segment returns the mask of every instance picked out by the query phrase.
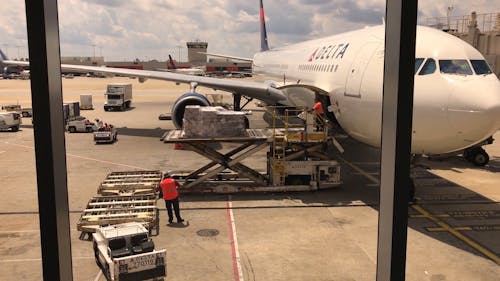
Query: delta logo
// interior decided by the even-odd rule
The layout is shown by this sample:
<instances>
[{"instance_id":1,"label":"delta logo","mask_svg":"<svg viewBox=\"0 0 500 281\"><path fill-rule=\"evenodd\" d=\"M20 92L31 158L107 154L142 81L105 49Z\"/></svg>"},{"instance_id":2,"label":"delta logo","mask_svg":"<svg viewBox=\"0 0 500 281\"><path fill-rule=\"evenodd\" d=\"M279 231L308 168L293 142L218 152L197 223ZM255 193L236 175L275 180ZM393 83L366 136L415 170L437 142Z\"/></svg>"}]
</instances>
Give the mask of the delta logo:
<instances>
[{"instance_id":1,"label":"delta logo","mask_svg":"<svg viewBox=\"0 0 500 281\"><path fill-rule=\"evenodd\" d=\"M326 46L327 45L320 47L316 48L313 53L309 56L307 61L309 62L318 60L331 59L342 59L346 52L347 52L349 45L349 43L341 43L339 44L334 44Z\"/></svg>"}]
</instances>

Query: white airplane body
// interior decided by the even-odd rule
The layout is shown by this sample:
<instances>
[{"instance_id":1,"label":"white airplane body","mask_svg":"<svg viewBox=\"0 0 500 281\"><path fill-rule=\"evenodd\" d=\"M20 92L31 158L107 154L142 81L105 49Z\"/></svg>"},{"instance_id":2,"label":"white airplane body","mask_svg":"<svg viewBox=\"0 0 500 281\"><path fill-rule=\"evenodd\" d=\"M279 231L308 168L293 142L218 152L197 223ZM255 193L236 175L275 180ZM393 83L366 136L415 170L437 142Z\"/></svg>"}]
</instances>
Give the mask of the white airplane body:
<instances>
[{"instance_id":1,"label":"white airplane body","mask_svg":"<svg viewBox=\"0 0 500 281\"><path fill-rule=\"evenodd\" d=\"M245 96L261 100L267 104L276 104L312 107L315 94L328 96L326 106L341 126L352 138L379 148L381 140L381 121L384 55L384 26L372 27L275 49L267 50L267 36L265 30L264 15L261 0L261 45L264 50L248 60L253 62L253 73L268 81L263 83L194 76L168 72L96 67L76 65L61 65L61 69L86 72L92 71L138 77L143 81L147 79L157 79L189 84L191 90L176 101L172 109L172 119L176 127L181 128L185 105L211 105L206 98L196 92L196 87L201 86L231 92L238 96ZM439 30L417 26L416 59L421 62L416 68L414 98L412 154L440 154L454 152L479 144L492 135L500 128L500 82L488 67L484 58L478 51L464 41ZM5 64L28 65L24 62L9 61L3 56ZM459 70L449 70L458 65Z\"/></svg>"},{"instance_id":2,"label":"white airplane body","mask_svg":"<svg viewBox=\"0 0 500 281\"><path fill-rule=\"evenodd\" d=\"M253 69L254 73L276 81L280 85L310 87L329 96L332 112L343 129L352 137L364 143L379 147L381 140L381 128L384 55L384 26L377 26L263 52L256 54L253 60ZM415 74L412 150L414 154L439 154L459 151L483 141L495 133L500 127L500 83L494 73L477 74L470 62L471 60L485 62L484 57L475 49L465 42L453 36L438 30L418 25L417 30L416 59L434 59L437 68L431 73L424 75ZM442 73L439 69L439 62L444 60L465 60L473 74L465 75L458 73ZM311 97L306 105L312 105ZM417 71L426 63L423 61ZM290 103L297 104L297 100Z\"/></svg>"}]
</instances>

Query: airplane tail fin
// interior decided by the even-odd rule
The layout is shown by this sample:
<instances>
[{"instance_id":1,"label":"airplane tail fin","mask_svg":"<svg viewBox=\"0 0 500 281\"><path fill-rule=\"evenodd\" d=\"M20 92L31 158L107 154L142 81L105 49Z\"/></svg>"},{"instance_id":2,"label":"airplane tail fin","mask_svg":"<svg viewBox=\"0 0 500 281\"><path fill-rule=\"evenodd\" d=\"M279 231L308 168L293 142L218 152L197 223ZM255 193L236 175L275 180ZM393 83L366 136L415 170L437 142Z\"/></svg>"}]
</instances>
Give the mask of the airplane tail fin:
<instances>
[{"instance_id":1,"label":"airplane tail fin","mask_svg":"<svg viewBox=\"0 0 500 281\"><path fill-rule=\"evenodd\" d=\"M265 18L263 4L263 0L260 0L260 22L261 42L261 51L265 51L269 50L267 35L266 27L265 22Z\"/></svg>"},{"instance_id":2,"label":"airplane tail fin","mask_svg":"<svg viewBox=\"0 0 500 281\"><path fill-rule=\"evenodd\" d=\"M169 56L169 61L168 66L169 66L172 68L170 69L175 69L177 68L175 64L173 59L169 53L168 58ZM166 67L168 68L170 67L168 67Z\"/></svg>"},{"instance_id":3,"label":"airplane tail fin","mask_svg":"<svg viewBox=\"0 0 500 281\"><path fill-rule=\"evenodd\" d=\"M9 60L8 58L0 48L0 57L1 57L0 61L5 61Z\"/></svg>"}]
</instances>

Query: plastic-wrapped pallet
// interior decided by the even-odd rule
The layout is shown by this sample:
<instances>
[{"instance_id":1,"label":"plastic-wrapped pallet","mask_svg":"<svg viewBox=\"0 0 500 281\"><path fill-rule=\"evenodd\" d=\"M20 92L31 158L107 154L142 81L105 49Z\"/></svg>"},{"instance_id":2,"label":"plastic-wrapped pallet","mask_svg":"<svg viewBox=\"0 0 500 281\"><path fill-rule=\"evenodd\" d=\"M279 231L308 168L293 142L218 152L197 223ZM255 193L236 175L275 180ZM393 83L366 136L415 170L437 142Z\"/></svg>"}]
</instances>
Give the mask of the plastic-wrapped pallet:
<instances>
[{"instance_id":1,"label":"plastic-wrapped pallet","mask_svg":"<svg viewBox=\"0 0 500 281\"><path fill-rule=\"evenodd\" d=\"M220 107L186 106L184 114L183 124L184 138L195 138L218 137L223 137L246 136L245 113L236 111L230 111Z\"/></svg>"}]
</instances>

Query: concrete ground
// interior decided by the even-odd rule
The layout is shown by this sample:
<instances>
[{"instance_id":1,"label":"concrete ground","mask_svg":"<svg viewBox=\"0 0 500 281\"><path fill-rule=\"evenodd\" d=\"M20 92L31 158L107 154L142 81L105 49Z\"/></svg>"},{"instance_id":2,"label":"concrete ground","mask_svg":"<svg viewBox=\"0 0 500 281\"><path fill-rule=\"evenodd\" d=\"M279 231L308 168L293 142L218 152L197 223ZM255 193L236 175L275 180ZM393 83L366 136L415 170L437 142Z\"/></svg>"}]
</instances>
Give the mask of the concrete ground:
<instances>
[{"instance_id":1,"label":"concrete ground","mask_svg":"<svg viewBox=\"0 0 500 281\"><path fill-rule=\"evenodd\" d=\"M161 210L160 234L154 237L155 247L167 249L167 280L239 280L235 276L241 273L240 280L375 280L377 251L379 151L347 139L340 139L347 152L340 158L344 184L336 189L313 192L236 194L230 195L203 194L181 196L181 212L186 222L182 225L168 225L163 202L157 202ZM491 158L489 165L479 168L471 165L458 156L438 161L424 160L431 170L415 169L417 204L409 206L407 266L407 280L443 281L448 280L497 280L500 275L500 204L500 143L485 147ZM142 85L126 78L102 79L76 78L64 81L64 101L77 101L80 94L93 93L95 110L81 112L90 119L99 118L119 128L118 142L110 145L94 145L91 134L66 134L68 178L74 280L104 280L94 261L91 242L79 240L76 224L90 197L95 195L99 184L109 172L135 169L188 170L196 169L209 161L189 151L176 150L158 140L164 131L173 127L170 121L159 121L157 115L168 111L177 96L187 91L187 87L159 81L148 81ZM0 132L0 190L0 280L42 280L33 135L30 119L25 117L22 129L17 133ZM105 85L111 81L132 81L134 85L133 109L123 112L104 112L102 108ZM0 81L0 105L15 103L30 106L29 81ZM246 161L250 166L265 169L265 152L260 152ZM252 127L263 126L259 113L255 112L251 119ZM212 236L199 236L205 232L216 234Z\"/></svg>"}]
</instances>

